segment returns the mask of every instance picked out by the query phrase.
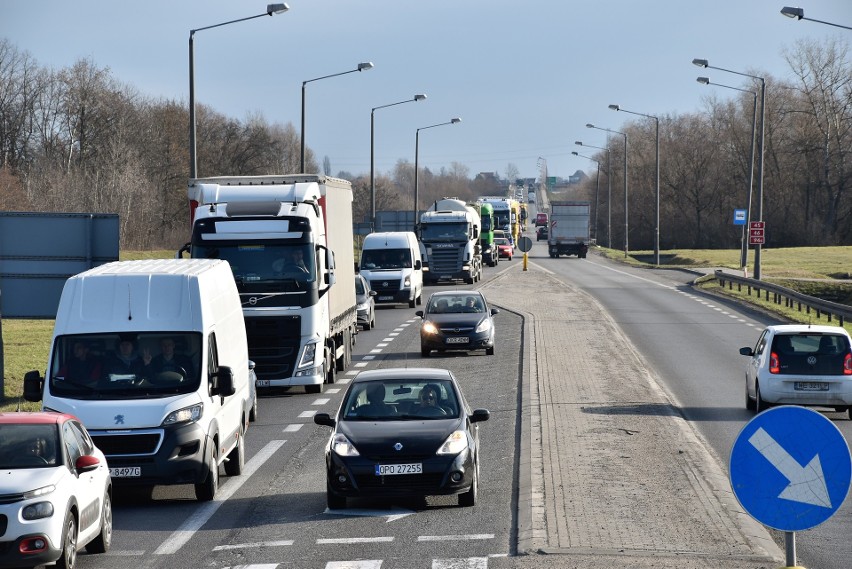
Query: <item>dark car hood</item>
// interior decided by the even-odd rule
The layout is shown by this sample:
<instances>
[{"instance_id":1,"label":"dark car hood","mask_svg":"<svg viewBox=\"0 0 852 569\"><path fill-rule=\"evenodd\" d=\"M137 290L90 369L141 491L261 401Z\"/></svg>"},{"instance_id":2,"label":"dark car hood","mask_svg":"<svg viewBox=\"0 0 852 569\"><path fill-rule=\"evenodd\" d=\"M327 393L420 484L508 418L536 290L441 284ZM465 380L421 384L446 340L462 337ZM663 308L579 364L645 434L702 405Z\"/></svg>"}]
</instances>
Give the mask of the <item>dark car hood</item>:
<instances>
[{"instance_id":1,"label":"dark car hood","mask_svg":"<svg viewBox=\"0 0 852 569\"><path fill-rule=\"evenodd\" d=\"M337 430L348 438L363 456L385 456L391 454L401 457L415 455L429 455L434 453L452 432L462 428L462 418L392 421L339 421ZM396 451L393 446L400 442L402 446L401 451Z\"/></svg>"},{"instance_id":2,"label":"dark car hood","mask_svg":"<svg viewBox=\"0 0 852 569\"><path fill-rule=\"evenodd\" d=\"M476 327L481 321L487 317L486 313L478 312L480 313L457 313L435 314L428 314L426 319L441 327Z\"/></svg>"}]
</instances>

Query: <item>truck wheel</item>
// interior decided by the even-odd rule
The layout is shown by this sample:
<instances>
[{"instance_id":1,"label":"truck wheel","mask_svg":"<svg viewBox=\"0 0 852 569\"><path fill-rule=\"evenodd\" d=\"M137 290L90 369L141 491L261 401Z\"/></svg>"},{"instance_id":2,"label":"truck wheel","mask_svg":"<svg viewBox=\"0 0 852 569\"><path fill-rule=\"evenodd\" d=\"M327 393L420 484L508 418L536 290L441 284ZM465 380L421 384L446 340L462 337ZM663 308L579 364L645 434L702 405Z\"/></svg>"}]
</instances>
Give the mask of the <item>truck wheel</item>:
<instances>
[{"instance_id":1,"label":"truck wheel","mask_svg":"<svg viewBox=\"0 0 852 569\"><path fill-rule=\"evenodd\" d=\"M335 352L333 343L326 353L326 369L327 371L325 379L325 383L334 384L336 379L336 363Z\"/></svg>"},{"instance_id":2,"label":"truck wheel","mask_svg":"<svg viewBox=\"0 0 852 569\"><path fill-rule=\"evenodd\" d=\"M408 307L410 308L414 308L416 304L416 298L413 298L408 301Z\"/></svg>"},{"instance_id":3,"label":"truck wheel","mask_svg":"<svg viewBox=\"0 0 852 569\"><path fill-rule=\"evenodd\" d=\"M314 384L312 385L306 385L305 388L305 392L308 394L319 394L321 393L323 388L323 384Z\"/></svg>"},{"instance_id":4,"label":"truck wheel","mask_svg":"<svg viewBox=\"0 0 852 569\"><path fill-rule=\"evenodd\" d=\"M215 439L212 439L209 443L209 450L207 463L208 473L204 481L195 485L195 492L197 500L203 502L208 502L214 499L218 490L219 475L218 466L218 454Z\"/></svg>"}]
</instances>

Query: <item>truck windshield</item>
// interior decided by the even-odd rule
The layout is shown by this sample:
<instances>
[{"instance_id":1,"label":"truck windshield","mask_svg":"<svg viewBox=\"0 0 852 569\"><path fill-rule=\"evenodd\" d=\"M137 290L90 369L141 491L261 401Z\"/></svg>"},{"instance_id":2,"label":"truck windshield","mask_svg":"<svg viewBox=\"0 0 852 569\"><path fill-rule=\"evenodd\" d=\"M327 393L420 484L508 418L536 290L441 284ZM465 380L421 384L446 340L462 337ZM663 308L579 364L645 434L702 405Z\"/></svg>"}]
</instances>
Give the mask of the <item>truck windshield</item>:
<instances>
[{"instance_id":1,"label":"truck windshield","mask_svg":"<svg viewBox=\"0 0 852 569\"><path fill-rule=\"evenodd\" d=\"M468 225L465 223L434 223L430 224L421 224L421 240L424 242L449 241L468 241Z\"/></svg>"},{"instance_id":2,"label":"truck windshield","mask_svg":"<svg viewBox=\"0 0 852 569\"><path fill-rule=\"evenodd\" d=\"M159 332L123 333L71 335L57 337L50 363L50 389L53 395L75 399L106 399L111 400L157 398L197 391L200 382L202 337L198 332Z\"/></svg>"},{"instance_id":3,"label":"truck windshield","mask_svg":"<svg viewBox=\"0 0 852 569\"><path fill-rule=\"evenodd\" d=\"M362 251L361 259L361 269L370 270L412 268L411 252L407 249L369 249Z\"/></svg>"},{"instance_id":4,"label":"truck windshield","mask_svg":"<svg viewBox=\"0 0 852 569\"><path fill-rule=\"evenodd\" d=\"M492 231L492 217L489 215L482 215L481 218L482 230L482 234L489 233Z\"/></svg>"},{"instance_id":5,"label":"truck windshield","mask_svg":"<svg viewBox=\"0 0 852 569\"><path fill-rule=\"evenodd\" d=\"M317 271L314 251L310 244L285 244L265 242L250 243L242 242L217 241L193 245L192 256L196 258L226 259L230 264L238 286L247 283L282 281L294 284L315 282Z\"/></svg>"}]
</instances>

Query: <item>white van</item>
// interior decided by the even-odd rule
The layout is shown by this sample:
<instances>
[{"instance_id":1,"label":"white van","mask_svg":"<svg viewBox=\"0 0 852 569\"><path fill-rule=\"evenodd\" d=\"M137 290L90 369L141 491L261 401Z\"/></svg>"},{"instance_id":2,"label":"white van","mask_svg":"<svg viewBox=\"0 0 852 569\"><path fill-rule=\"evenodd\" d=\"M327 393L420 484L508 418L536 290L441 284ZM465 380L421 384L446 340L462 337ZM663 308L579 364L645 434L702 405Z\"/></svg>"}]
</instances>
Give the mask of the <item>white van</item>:
<instances>
[{"instance_id":1,"label":"white van","mask_svg":"<svg viewBox=\"0 0 852 569\"><path fill-rule=\"evenodd\" d=\"M381 232L368 234L365 238L360 257L360 273L369 281L371 288L378 294L375 298L376 304L395 304L406 303L412 308L422 303L423 277L421 251L416 235L412 232Z\"/></svg>"},{"instance_id":2,"label":"white van","mask_svg":"<svg viewBox=\"0 0 852 569\"><path fill-rule=\"evenodd\" d=\"M28 401L42 401L42 408L74 414L81 420L106 457L114 485L193 484L199 501L211 501L217 493L220 464L228 475L241 475L245 461L245 431L257 413L254 371L249 359L243 314L232 271L227 261L192 259L111 262L67 279L60 299L45 379L36 370L25 375L24 396Z\"/></svg>"}]
</instances>

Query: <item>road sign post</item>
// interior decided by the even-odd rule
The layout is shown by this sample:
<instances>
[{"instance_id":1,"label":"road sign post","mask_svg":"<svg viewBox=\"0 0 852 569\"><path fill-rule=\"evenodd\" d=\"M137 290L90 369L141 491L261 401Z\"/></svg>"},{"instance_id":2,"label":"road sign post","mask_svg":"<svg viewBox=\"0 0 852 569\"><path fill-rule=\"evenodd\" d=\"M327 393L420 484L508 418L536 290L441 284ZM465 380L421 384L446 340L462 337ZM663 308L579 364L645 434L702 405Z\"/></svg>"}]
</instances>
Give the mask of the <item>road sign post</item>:
<instances>
[{"instance_id":1,"label":"road sign post","mask_svg":"<svg viewBox=\"0 0 852 569\"><path fill-rule=\"evenodd\" d=\"M518 241L518 245L519 249L523 252L523 271L527 271L528 261L528 257L527 253L531 250L532 246L532 241L529 237L523 236Z\"/></svg>"},{"instance_id":2,"label":"road sign post","mask_svg":"<svg viewBox=\"0 0 852 569\"><path fill-rule=\"evenodd\" d=\"M852 478L852 460L847 442L838 428L828 419L819 413L803 407L781 406L760 413L743 427L732 448L730 460L730 479L732 488L741 506L758 521L774 529L785 532L787 567L795 567L795 532L812 528L824 522L838 510L846 498Z\"/></svg>"}]
</instances>

